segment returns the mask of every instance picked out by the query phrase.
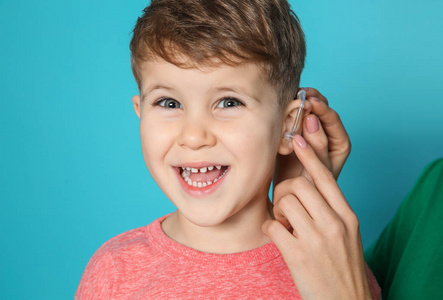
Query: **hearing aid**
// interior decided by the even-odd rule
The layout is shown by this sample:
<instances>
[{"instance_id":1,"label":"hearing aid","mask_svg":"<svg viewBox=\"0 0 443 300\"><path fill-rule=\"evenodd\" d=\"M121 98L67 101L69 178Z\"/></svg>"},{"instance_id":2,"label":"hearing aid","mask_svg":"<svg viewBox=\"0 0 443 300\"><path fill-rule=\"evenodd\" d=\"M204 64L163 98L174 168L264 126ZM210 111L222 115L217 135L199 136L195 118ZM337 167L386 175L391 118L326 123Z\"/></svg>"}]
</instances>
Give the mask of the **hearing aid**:
<instances>
[{"instance_id":1,"label":"hearing aid","mask_svg":"<svg viewBox=\"0 0 443 300\"><path fill-rule=\"evenodd\" d=\"M283 137L288 141L291 142L296 134L300 134L301 132L300 120L301 120L304 107L306 99L306 91L302 90L300 90L297 94L297 99L301 101L300 108L299 106L298 110L294 123L290 132L285 132Z\"/></svg>"}]
</instances>

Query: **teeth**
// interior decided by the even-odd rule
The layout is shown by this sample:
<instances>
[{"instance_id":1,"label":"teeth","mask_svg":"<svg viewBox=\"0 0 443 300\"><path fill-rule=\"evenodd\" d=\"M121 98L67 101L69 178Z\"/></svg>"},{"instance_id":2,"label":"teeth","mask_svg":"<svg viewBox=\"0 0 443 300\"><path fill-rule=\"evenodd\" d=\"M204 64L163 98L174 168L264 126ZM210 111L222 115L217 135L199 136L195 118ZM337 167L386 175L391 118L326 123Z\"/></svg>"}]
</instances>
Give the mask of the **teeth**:
<instances>
[{"instance_id":1,"label":"teeth","mask_svg":"<svg viewBox=\"0 0 443 300\"><path fill-rule=\"evenodd\" d=\"M181 167L183 171L189 171L193 173L198 173L198 172L202 173L206 173L207 171L211 171L215 169L213 168L217 168L218 171L219 169L220 171L221 167L220 165L216 166L212 166L204 167L199 169L197 168L185 167Z\"/></svg>"},{"instance_id":2,"label":"teeth","mask_svg":"<svg viewBox=\"0 0 443 300\"><path fill-rule=\"evenodd\" d=\"M182 177L185 178L189 178L190 174L191 173L187 170L184 170L182 173Z\"/></svg>"},{"instance_id":3,"label":"teeth","mask_svg":"<svg viewBox=\"0 0 443 300\"><path fill-rule=\"evenodd\" d=\"M195 168L187 167L182 167L181 166L182 170L181 176L182 175L184 181L189 185L195 187L201 188L209 186L215 183L219 180L227 173L227 169L225 170L224 171L222 175L212 181L193 181L190 177L191 173L206 173L208 170L211 171L215 168L217 168L217 170L221 170L221 166L207 166L209 167L204 167L199 169Z\"/></svg>"}]
</instances>

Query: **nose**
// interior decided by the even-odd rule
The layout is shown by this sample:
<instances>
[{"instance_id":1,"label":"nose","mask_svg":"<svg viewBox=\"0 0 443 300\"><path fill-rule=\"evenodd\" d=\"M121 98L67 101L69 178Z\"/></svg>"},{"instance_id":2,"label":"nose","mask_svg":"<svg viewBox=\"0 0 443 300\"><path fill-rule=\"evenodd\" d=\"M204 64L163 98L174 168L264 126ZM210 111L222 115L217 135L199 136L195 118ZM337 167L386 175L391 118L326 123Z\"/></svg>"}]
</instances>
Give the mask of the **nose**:
<instances>
[{"instance_id":1,"label":"nose","mask_svg":"<svg viewBox=\"0 0 443 300\"><path fill-rule=\"evenodd\" d=\"M211 129L210 121L200 117L195 116L183 119L181 126L180 134L178 138L178 144L182 147L188 148L192 150L197 150L202 148L214 146L216 142L216 138Z\"/></svg>"}]
</instances>

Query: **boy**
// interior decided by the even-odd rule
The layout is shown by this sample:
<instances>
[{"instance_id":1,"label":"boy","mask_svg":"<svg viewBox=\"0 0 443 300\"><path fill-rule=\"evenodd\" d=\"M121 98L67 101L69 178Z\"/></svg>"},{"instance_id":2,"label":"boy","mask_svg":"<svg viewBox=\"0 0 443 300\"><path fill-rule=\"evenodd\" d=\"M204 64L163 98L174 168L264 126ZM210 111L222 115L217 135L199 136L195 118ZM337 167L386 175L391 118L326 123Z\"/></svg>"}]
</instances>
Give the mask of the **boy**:
<instances>
[{"instance_id":1,"label":"boy","mask_svg":"<svg viewBox=\"0 0 443 300\"><path fill-rule=\"evenodd\" d=\"M315 264L317 268L302 268L294 255L303 251L293 251L304 235L302 225L314 235L305 218L294 203L294 199L306 207L305 215L342 216L345 201L332 178L323 176L327 169L300 135L291 144L282 139L284 132L291 130L299 102L292 101L297 92L305 55L305 44L301 27L285 0L196 0L154 0L137 22L131 43L132 67L141 94L133 97L134 110L140 119L140 136L145 162L152 177L177 208L176 212L155 221L150 225L124 233L110 240L96 252L86 268L76 295L77 299L126 298L234 299L247 298L277 299L322 296L371 297L358 234L340 237L351 245L324 257L332 259L304 260ZM267 197L274 171L276 154L289 155L294 150L305 168L297 179L282 181L275 190L274 208ZM329 278L331 260L346 289ZM312 104L312 110L326 110L324 103ZM326 203L340 212L324 209ZM371 285L373 293L377 292L375 285ZM329 157L321 161L328 165Z\"/></svg>"}]
</instances>

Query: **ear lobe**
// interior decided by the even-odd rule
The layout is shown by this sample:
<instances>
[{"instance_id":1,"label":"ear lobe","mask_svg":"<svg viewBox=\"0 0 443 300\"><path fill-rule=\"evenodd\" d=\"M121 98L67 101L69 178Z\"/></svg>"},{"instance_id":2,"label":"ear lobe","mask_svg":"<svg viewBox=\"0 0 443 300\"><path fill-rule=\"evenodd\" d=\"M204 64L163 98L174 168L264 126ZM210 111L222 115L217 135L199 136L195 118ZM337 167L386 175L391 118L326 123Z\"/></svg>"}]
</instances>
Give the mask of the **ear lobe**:
<instances>
[{"instance_id":1,"label":"ear lobe","mask_svg":"<svg viewBox=\"0 0 443 300\"><path fill-rule=\"evenodd\" d=\"M134 109L135 112L138 117L140 118L140 96L138 95L136 95L132 97L132 101Z\"/></svg>"},{"instance_id":2,"label":"ear lobe","mask_svg":"<svg viewBox=\"0 0 443 300\"><path fill-rule=\"evenodd\" d=\"M278 153L282 155L288 155L292 153L293 152L292 141L290 141L282 137L278 150Z\"/></svg>"}]
</instances>

